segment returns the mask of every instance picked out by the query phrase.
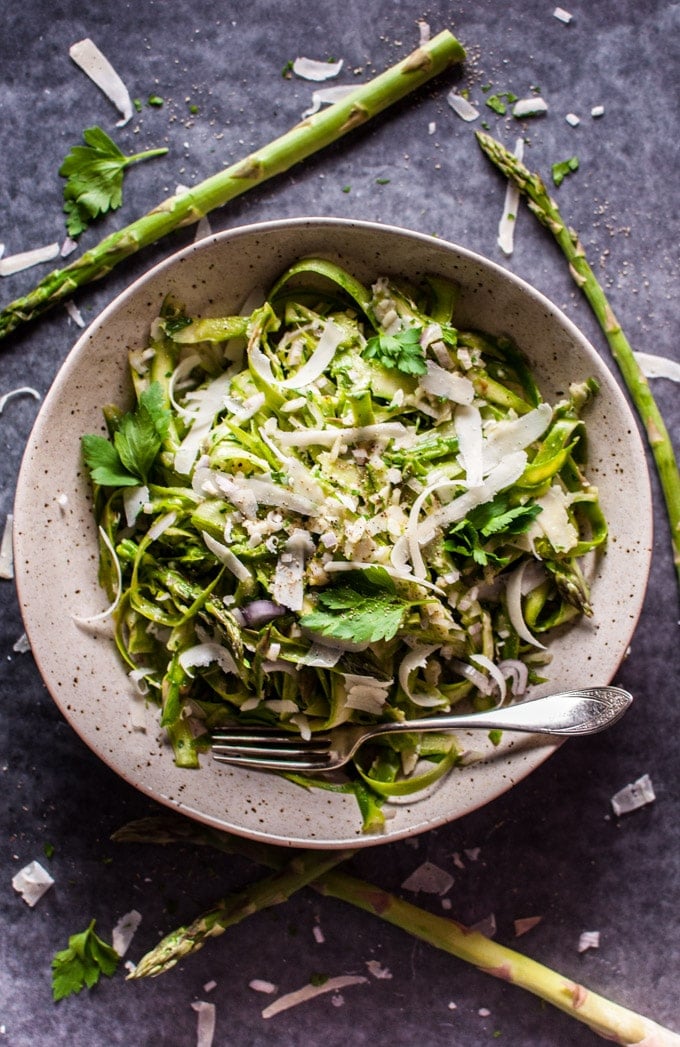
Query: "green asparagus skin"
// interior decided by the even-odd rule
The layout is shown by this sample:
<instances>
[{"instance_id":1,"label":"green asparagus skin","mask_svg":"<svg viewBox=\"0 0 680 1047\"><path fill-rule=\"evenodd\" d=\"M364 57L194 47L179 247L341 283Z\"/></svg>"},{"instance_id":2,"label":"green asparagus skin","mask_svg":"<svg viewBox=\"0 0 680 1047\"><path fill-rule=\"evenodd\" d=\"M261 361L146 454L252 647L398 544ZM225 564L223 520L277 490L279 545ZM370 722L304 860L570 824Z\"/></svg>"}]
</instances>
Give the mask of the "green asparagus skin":
<instances>
[{"instance_id":1,"label":"green asparagus skin","mask_svg":"<svg viewBox=\"0 0 680 1047\"><path fill-rule=\"evenodd\" d=\"M304 119L286 133L245 158L201 182L188 192L171 196L141 218L113 233L66 267L52 271L28 294L7 305L0 313L0 339L22 325L32 320L72 295L84 285L103 276L129 256L164 237L181 226L189 225L250 189L283 172L362 125L375 116L454 64L463 62L465 50L450 32L443 31L421 46L400 62L357 89L344 99Z\"/></svg>"},{"instance_id":2,"label":"green asparagus skin","mask_svg":"<svg viewBox=\"0 0 680 1047\"><path fill-rule=\"evenodd\" d=\"M501 173L514 184L526 199L528 207L554 237L566 258L572 277L587 299L602 329L645 430L655 462L667 510L674 555L674 561L680 585L680 475L671 439L645 376L603 290L586 258L585 251L576 231L566 225L556 202L550 195L541 177L531 171L497 140L485 133L479 131L476 136L481 149Z\"/></svg>"},{"instance_id":3,"label":"green asparagus skin","mask_svg":"<svg viewBox=\"0 0 680 1047\"><path fill-rule=\"evenodd\" d=\"M519 986L568 1014L611 1042L629 1046L655 1043L655 1047L680 1047L680 1035L591 991L557 972L450 919L438 916L400 899L376 886L331 867L347 857L347 853L316 851L308 852L311 864L304 863L304 873L297 875L286 865L287 853L278 848L239 838L183 819L162 815L130 823L112 835L115 842L175 843L214 847L229 854L240 854L276 870L278 874L261 882L264 905L280 900L273 885L284 882L288 889L287 898L297 889L308 884L320 893L349 903L400 928L411 935L478 968L483 972ZM240 919L258 910L258 885L223 902L192 923L190 935L183 927L163 940L172 943L172 963L164 964L159 952L163 943L140 961L134 977L161 973L182 956L186 956L202 945L207 937L219 933L233 923L234 912ZM208 932L195 940L191 936L194 928L203 929L203 920L210 924ZM321 869L328 863L317 879L313 879L313 868ZM292 864L304 856L298 853Z\"/></svg>"},{"instance_id":4,"label":"green asparagus skin","mask_svg":"<svg viewBox=\"0 0 680 1047\"><path fill-rule=\"evenodd\" d=\"M128 977L135 979L158 975L170 969L184 957L200 949L209 938L221 935L230 927L256 912L285 901L296 891L316 880L335 865L351 857L353 852L348 850L334 852L309 850L296 853L284 866L271 875L220 902L210 911L203 914L191 923L165 936L157 946L145 955Z\"/></svg>"}]
</instances>

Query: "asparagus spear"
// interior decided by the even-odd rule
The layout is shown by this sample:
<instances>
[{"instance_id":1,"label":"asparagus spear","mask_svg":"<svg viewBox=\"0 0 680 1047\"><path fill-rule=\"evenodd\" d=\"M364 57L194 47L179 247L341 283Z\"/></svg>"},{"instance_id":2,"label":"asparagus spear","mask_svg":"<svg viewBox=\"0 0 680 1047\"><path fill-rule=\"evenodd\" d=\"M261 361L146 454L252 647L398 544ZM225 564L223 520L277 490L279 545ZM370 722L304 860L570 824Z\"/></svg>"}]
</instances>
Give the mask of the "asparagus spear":
<instances>
[{"instance_id":1,"label":"asparagus spear","mask_svg":"<svg viewBox=\"0 0 680 1047\"><path fill-rule=\"evenodd\" d=\"M491 161L519 190L527 199L528 208L553 235L567 260L572 277L587 299L601 327L644 427L657 469L669 519L675 566L680 584L680 474L669 434L644 374L605 294L586 258L585 251L576 231L566 225L556 202L550 195L540 175L533 173L496 139L479 131L476 136L481 149Z\"/></svg>"},{"instance_id":2,"label":"asparagus spear","mask_svg":"<svg viewBox=\"0 0 680 1047\"><path fill-rule=\"evenodd\" d=\"M402 929L411 935L476 967L482 971L521 987L570 1015L610 1041L630 1047L635 1044L654 1044L658 1047L680 1047L680 1035L589 990L559 973L452 920L438 916L400 899L376 886L336 869L328 869L316 879L306 881L322 894L345 901ZM239 853L277 870L285 868L286 854L276 847L256 843L170 816L158 816L130 823L112 835L116 842L181 843L215 847L230 854ZM221 903L190 926L199 926L202 919L210 919L213 935L230 925L235 910L245 917L241 895ZM134 976L162 973L165 968L156 948L140 961ZM174 935L174 956L185 956L204 942L204 937L196 945L181 927ZM315 861L320 868L338 852L316 851L306 871L311 872ZM288 876L289 896L296 888L295 877ZM249 896L254 905L248 911L257 911L255 887ZM305 886L301 877L296 886ZM274 877L261 883L274 881Z\"/></svg>"},{"instance_id":3,"label":"asparagus spear","mask_svg":"<svg viewBox=\"0 0 680 1047\"><path fill-rule=\"evenodd\" d=\"M130 255L157 241L179 227L197 222L201 217L268 179L285 171L359 126L465 57L464 49L452 34L445 30L426 42L404 59L333 105L303 120L287 132L247 157L199 183L188 192L171 196L138 220L111 234L66 267L52 271L28 294L8 304L0 313L0 339L68 297L82 286L102 276Z\"/></svg>"},{"instance_id":4,"label":"asparagus spear","mask_svg":"<svg viewBox=\"0 0 680 1047\"><path fill-rule=\"evenodd\" d=\"M189 924L165 936L158 945L145 955L128 977L136 979L160 974L170 969L184 957L201 948L209 938L221 935L230 926L234 925L253 913L285 901L296 891L322 876L335 865L349 858L353 852L348 850L332 852L307 850L298 853L272 875L217 903L212 910L203 914Z\"/></svg>"}]
</instances>

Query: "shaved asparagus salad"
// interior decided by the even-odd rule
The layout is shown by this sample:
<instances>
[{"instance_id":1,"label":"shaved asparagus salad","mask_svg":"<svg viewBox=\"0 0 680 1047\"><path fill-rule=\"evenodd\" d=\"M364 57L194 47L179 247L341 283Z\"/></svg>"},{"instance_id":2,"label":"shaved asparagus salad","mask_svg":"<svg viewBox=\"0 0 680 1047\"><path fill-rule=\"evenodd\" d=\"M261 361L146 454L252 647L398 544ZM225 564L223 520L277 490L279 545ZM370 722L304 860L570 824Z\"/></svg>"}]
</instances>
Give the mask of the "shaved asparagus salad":
<instances>
[{"instance_id":1,"label":"shaved asparagus salad","mask_svg":"<svg viewBox=\"0 0 680 1047\"><path fill-rule=\"evenodd\" d=\"M381 276L369 289L341 267L322 259L304 259L285 272L267 295L255 292L239 316L192 318L177 301L166 299L145 350L130 352L130 369L136 402L131 412L104 407L108 435L83 436L83 455L92 476L100 538L100 579L109 594L117 647L133 682L156 704L179 766L196 767L212 731L228 723L276 725L305 736L343 724L409 719L448 711L464 700L481 709L515 699L542 676L551 632L592 610L580 559L605 541L607 528L596 490L586 479L582 410L598 387L590 378L573 386L555 406L544 402L522 354L509 340L455 327L456 286L438 276L415 284ZM413 734L382 737L361 750L344 780L293 777L299 784L355 793L367 832L381 828L384 800L420 791L467 758L453 734Z\"/></svg>"}]
</instances>

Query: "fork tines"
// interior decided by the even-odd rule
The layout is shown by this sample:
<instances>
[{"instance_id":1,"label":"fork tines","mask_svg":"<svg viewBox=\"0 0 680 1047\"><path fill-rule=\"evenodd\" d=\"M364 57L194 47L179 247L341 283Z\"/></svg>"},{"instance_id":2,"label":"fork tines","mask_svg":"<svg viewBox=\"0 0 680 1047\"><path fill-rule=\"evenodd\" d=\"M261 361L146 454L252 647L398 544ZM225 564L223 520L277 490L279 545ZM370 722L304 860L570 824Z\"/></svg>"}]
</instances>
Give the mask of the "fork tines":
<instances>
[{"instance_id":1,"label":"fork tines","mask_svg":"<svg viewBox=\"0 0 680 1047\"><path fill-rule=\"evenodd\" d=\"M274 728L267 729L255 728L252 732L247 729L224 730L215 733L212 738L212 752L215 759L220 762L244 765L250 764L273 769L309 769L313 766L323 767L329 757L330 736L326 734L317 734L308 739L304 739L297 735L283 733Z\"/></svg>"}]
</instances>

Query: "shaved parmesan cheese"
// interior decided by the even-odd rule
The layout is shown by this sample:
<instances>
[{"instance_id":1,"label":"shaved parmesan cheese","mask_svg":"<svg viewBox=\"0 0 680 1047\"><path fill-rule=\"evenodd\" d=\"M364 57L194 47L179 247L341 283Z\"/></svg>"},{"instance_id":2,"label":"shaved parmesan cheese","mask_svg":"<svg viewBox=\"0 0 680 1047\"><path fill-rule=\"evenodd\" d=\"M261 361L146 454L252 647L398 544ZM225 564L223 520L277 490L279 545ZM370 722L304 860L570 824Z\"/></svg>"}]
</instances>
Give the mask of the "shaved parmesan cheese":
<instances>
[{"instance_id":1,"label":"shaved parmesan cheese","mask_svg":"<svg viewBox=\"0 0 680 1047\"><path fill-rule=\"evenodd\" d=\"M140 924L142 919L141 915L138 911L133 909L119 919L112 931L112 946L119 956L124 956Z\"/></svg>"},{"instance_id":2,"label":"shaved parmesan cheese","mask_svg":"<svg viewBox=\"0 0 680 1047\"><path fill-rule=\"evenodd\" d=\"M565 118L566 121L570 126L575 127L580 124L580 119L577 114L572 113L568 113Z\"/></svg>"},{"instance_id":3,"label":"shaved parmesan cheese","mask_svg":"<svg viewBox=\"0 0 680 1047\"><path fill-rule=\"evenodd\" d=\"M543 533L547 537L555 550L567 552L578 542L578 533L568 514L569 498L560 486L553 484L545 493L534 501L541 507L541 511L531 523L527 531L527 536L531 542Z\"/></svg>"},{"instance_id":4,"label":"shaved parmesan cheese","mask_svg":"<svg viewBox=\"0 0 680 1047\"><path fill-rule=\"evenodd\" d=\"M527 463L527 454L523 451L516 451L506 457L492 469L483 484L478 487L469 489L435 512L417 528L417 541L422 546L431 541L439 528L461 520L476 506L490 501L501 491L515 483L522 474ZM414 573L419 574L414 565Z\"/></svg>"},{"instance_id":5,"label":"shaved parmesan cheese","mask_svg":"<svg viewBox=\"0 0 680 1047\"><path fill-rule=\"evenodd\" d=\"M156 541L164 532L175 524L177 517L177 513L173 510L156 519L149 528L146 535L148 542Z\"/></svg>"},{"instance_id":6,"label":"shaved parmesan cheese","mask_svg":"<svg viewBox=\"0 0 680 1047\"><path fill-rule=\"evenodd\" d=\"M2 536L0 543L0 578L9 580L14 577L13 560L13 513L8 513L5 520Z\"/></svg>"},{"instance_id":7,"label":"shaved parmesan cheese","mask_svg":"<svg viewBox=\"0 0 680 1047\"><path fill-rule=\"evenodd\" d=\"M31 650L30 643L26 633L22 633L20 637L14 642L12 650L16 653L22 654L27 653Z\"/></svg>"},{"instance_id":8,"label":"shaved parmesan cheese","mask_svg":"<svg viewBox=\"0 0 680 1047\"><path fill-rule=\"evenodd\" d=\"M214 1036L216 1021L216 1009L214 1004L203 1001L194 1001L191 1005L193 1010L198 1013L197 1028L197 1047L211 1047Z\"/></svg>"},{"instance_id":9,"label":"shaved parmesan cheese","mask_svg":"<svg viewBox=\"0 0 680 1047\"><path fill-rule=\"evenodd\" d=\"M447 96L447 101L452 110L463 120L470 123L479 117L479 110L474 106L463 96L454 90L451 90Z\"/></svg>"},{"instance_id":10,"label":"shaved parmesan cheese","mask_svg":"<svg viewBox=\"0 0 680 1047\"><path fill-rule=\"evenodd\" d=\"M600 940L600 931L585 931L580 934L578 948L579 953L584 952L591 948L599 948Z\"/></svg>"},{"instance_id":11,"label":"shaved parmesan cheese","mask_svg":"<svg viewBox=\"0 0 680 1047\"><path fill-rule=\"evenodd\" d=\"M487 434L483 451L485 475L512 453L525 450L545 432L552 418L552 409L548 403L541 403L538 407L514 420L502 420L494 424Z\"/></svg>"},{"instance_id":12,"label":"shaved parmesan cheese","mask_svg":"<svg viewBox=\"0 0 680 1047\"><path fill-rule=\"evenodd\" d=\"M469 930L483 935L486 937L491 938L495 935L497 928L495 914L491 913L468 928Z\"/></svg>"},{"instance_id":13,"label":"shaved parmesan cheese","mask_svg":"<svg viewBox=\"0 0 680 1047\"><path fill-rule=\"evenodd\" d=\"M559 7L556 7L553 12L553 16L557 19L565 24L569 24L572 19L572 14L569 12Z\"/></svg>"},{"instance_id":14,"label":"shaved parmesan cheese","mask_svg":"<svg viewBox=\"0 0 680 1047\"><path fill-rule=\"evenodd\" d=\"M125 487L123 494L123 503L127 526L132 527L137 517L149 500L149 490L147 485L137 485L130 487Z\"/></svg>"},{"instance_id":15,"label":"shaved parmesan cheese","mask_svg":"<svg viewBox=\"0 0 680 1047\"><path fill-rule=\"evenodd\" d=\"M321 985L314 985L308 984L297 990L281 997L262 1011L262 1018L268 1019L283 1011L312 999L319 995L330 992L335 992L353 985L365 984L369 981L366 977L349 975L330 978Z\"/></svg>"},{"instance_id":16,"label":"shaved parmesan cheese","mask_svg":"<svg viewBox=\"0 0 680 1047\"><path fill-rule=\"evenodd\" d=\"M191 675L189 669L194 668L205 667L216 662L225 673L237 675L238 669L230 652L217 642L206 642L198 644L186 649L179 654L178 659L181 666Z\"/></svg>"},{"instance_id":17,"label":"shaved parmesan cheese","mask_svg":"<svg viewBox=\"0 0 680 1047\"><path fill-rule=\"evenodd\" d=\"M514 920L514 926L515 936L519 937L527 933L540 923L542 919L541 915L532 917L521 918Z\"/></svg>"},{"instance_id":18,"label":"shaved parmesan cheese","mask_svg":"<svg viewBox=\"0 0 680 1047\"><path fill-rule=\"evenodd\" d=\"M666 378L677 382L680 381L680 362L666 357L639 352L635 352L634 355L644 374L648 378Z\"/></svg>"},{"instance_id":19,"label":"shaved parmesan cheese","mask_svg":"<svg viewBox=\"0 0 680 1047\"><path fill-rule=\"evenodd\" d=\"M83 328L86 326L84 320L80 311L73 301L70 300L64 303L64 307L69 317L79 328Z\"/></svg>"},{"instance_id":20,"label":"shaved parmesan cheese","mask_svg":"<svg viewBox=\"0 0 680 1047\"><path fill-rule=\"evenodd\" d=\"M295 375L278 383L285 388L300 389L309 385L319 377L326 370L333 358L337 349L344 337L344 332L338 325L329 320L325 325L318 343L311 356Z\"/></svg>"},{"instance_id":21,"label":"shaved parmesan cheese","mask_svg":"<svg viewBox=\"0 0 680 1047\"><path fill-rule=\"evenodd\" d=\"M401 885L403 889L417 893L427 893L441 895L446 894L454 884L454 878L445 870L427 860L417 868Z\"/></svg>"},{"instance_id":22,"label":"shaved parmesan cheese","mask_svg":"<svg viewBox=\"0 0 680 1047\"><path fill-rule=\"evenodd\" d=\"M298 527L292 533L278 559L271 588L271 596L276 603L293 611L302 611L304 593L304 571L306 558L314 552L314 546L307 532Z\"/></svg>"},{"instance_id":23,"label":"shaved parmesan cheese","mask_svg":"<svg viewBox=\"0 0 680 1047\"><path fill-rule=\"evenodd\" d=\"M277 430L276 435L277 441L284 446L304 448L315 445L332 447L339 438L346 444L363 443L371 443L377 440L387 440L407 436L407 431L402 422L381 422L363 426L342 428L332 427L321 429L308 429L288 431Z\"/></svg>"},{"instance_id":24,"label":"shaved parmesan cheese","mask_svg":"<svg viewBox=\"0 0 680 1047\"><path fill-rule=\"evenodd\" d=\"M510 256L514 249L514 235L520 199L520 191L513 181L508 181L506 188L502 214L499 222L497 243L505 255ZM524 151L524 142L523 138L518 138L515 145L514 154L518 160L522 162Z\"/></svg>"},{"instance_id":25,"label":"shaved parmesan cheese","mask_svg":"<svg viewBox=\"0 0 680 1047\"><path fill-rule=\"evenodd\" d=\"M277 990L277 986L272 982L261 979L254 979L249 982L249 987L254 991L266 994L274 994Z\"/></svg>"},{"instance_id":26,"label":"shaved parmesan cheese","mask_svg":"<svg viewBox=\"0 0 680 1047\"><path fill-rule=\"evenodd\" d=\"M646 773L634 782L627 785L611 798L611 802L614 813L618 816L632 812L655 801L656 798L650 776Z\"/></svg>"},{"instance_id":27,"label":"shaved parmesan cheese","mask_svg":"<svg viewBox=\"0 0 680 1047\"><path fill-rule=\"evenodd\" d=\"M600 117L604 115L605 110L603 105L597 105L591 109L591 115L594 119Z\"/></svg>"},{"instance_id":28,"label":"shaved parmesan cheese","mask_svg":"<svg viewBox=\"0 0 680 1047\"><path fill-rule=\"evenodd\" d=\"M455 430L458 437L460 459L466 472L466 478L468 486L473 487L479 486L483 481L483 442L481 413L476 405L471 404L467 406L459 406L456 410L454 417Z\"/></svg>"},{"instance_id":29,"label":"shaved parmesan cheese","mask_svg":"<svg viewBox=\"0 0 680 1047\"><path fill-rule=\"evenodd\" d=\"M41 397L39 392L33 388L24 386L25 387L18 387L0 396L0 414L1 414L7 402L12 398L16 396L25 394L33 396L36 400L40 400Z\"/></svg>"},{"instance_id":30,"label":"shaved parmesan cheese","mask_svg":"<svg viewBox=\"0 0 680 1047\"><path fill-rule=\"evenodd\" d=\"M422 377L419 383L420 388L431 395L445 398L459 404L471 404L474 397L474 387L469 378L448 371L432 360L427 360L427 374Z\"/></svg>"},{"instance_id":31,"label":"shaved parmesan cheese","mask_svg":"<svg viewBox=\"0 0 680 1047\"><path fill-rule=\"evenodd\" d=\"M12 879L12 886L18 892L29 907L33 908L53 884L54 880L38 861L34 860L20 870Z\"/></svg>"},{"instance_id":32,"label":"shaved parmesan cheese","mask_svg":"<svg viewBox=\"0 0 680 1047\"><path fill-rule=\"evenodd\" d=\"M197 224L194 239L195 243L212 234L212 229L211 224L207 216L203 215Z\"/></svg>"},{"instance_id":33,"label":"shaved parmesan cheese","mask_svg":"<svg viewBox=\"0 0 680 1047\"><path fill-rule=\"evenodd\" d=\"M548 104L541 96L533 96L531 97L518 100L515 104L512 112L514 117L519 118L531 117L545 114L548 110Z\"/></svg>"},{"instance_id":34,"label":"shaved parmesan cheese","mask_svg":"<svg viewBox=\"0 0 680 1047\"><path fill-rule=\"evenodd\" d=\"M60 251L58 243L54 242L43 247L0 257L0 276L6 277L36 265L52 260L58 256Z\"/></svg>"},{"instance_id":35,"label":"shaved parmesan cheese","mask_svg":"<svg viewBox=\"0 0 680 1047\"><path fill-rule=\"evenodd\" d=\"M245 581L251 579L251 573L244 563L226 546L215 539L204 530L201 535L206 546L231 572L239 581Z\"/></svg>"},{"instance_id":36,"label":"shaved parmesan cheese","mask_svg":"<svg viewBox=\"0 0 680 1047\"><path fill-rule=\"evenodd\" d=\"M335 62L322 61L311 59L304 57L299 57L294 60L292 68L294 73L301 78L312 81L319 82L336 77L343 67L343 60L341 59Z\"/></svg>"},{"instance_id":37,"label":"shaved parmesan cheese","mask_svg":"<svg viewBox=\"0 0 680 1047\"><path fill-rule=\"evenodd\" d=\"M341 649L327 646L314 642L306 653L299 659L298 664L314 667L327 668L332 668L337 664L343 653Z\"/></svg>"},{"instance_id":38,"label":"shaved parmesan cheese","mask_svg":"<svg viewBox=\"0 0 680 1047\"><path fill-rule=\"evenodd\" d=\"M122 119L117 122L117 126L124 126L133 116L133 105L127 89L124 83L109 61L91 39L87 38L72 45L69 50L70 57L79 67L107 97L121 113Z\"/></svg>"},{"instance_id":39,"label":"shaved parmesan cheese","mask_svg":"<svg viewBox=\"0 0 680 1047\"><path fill-rule=\"evenodd\" d=\"M312 95L312 105L301 114L303 119L307 118L317 112L324 104L332 104L342 100L356 90L356 86L351 84L346 85L338 85L314 91Z\"/></svg>"},{"instance_id":40,"label":"shaved parmesan cheese","mask_svg":"<svg viewBox=\"0 0 680 1047\"><path fill-rule=\"evenodd\" d=\"M390 970L382 966L378 960L366 960L366 966L372 976L377 979L382 980L390 980L393 976Z\"/></svg>"},{"instance_id":41,"label":"shaved parmesan cheese","mask_svg":"<svg viewBox=\"0 0 680 1047\"><path fill-rule=\"evenodd\" d=\"M75 251L78 247L78 241L70 236L67 236L62 243L60 250L60 257L64 258L67 257Z\"/></svg>"},{"instance_id":42,"label":"shaved parmesan cheese","mask_svg":"<svg viewBox=\"0 0 680 1047\"><path fill-rule=\"evenodd\" d=\"M202 442L209 431L215 416L222 407L232 379L231 368L203 389L187 394L187 405L193 416L190 429L180 444L174 459L174 468L183 475L188 475L197 456Z\"/></svg>"}]
</instances>

